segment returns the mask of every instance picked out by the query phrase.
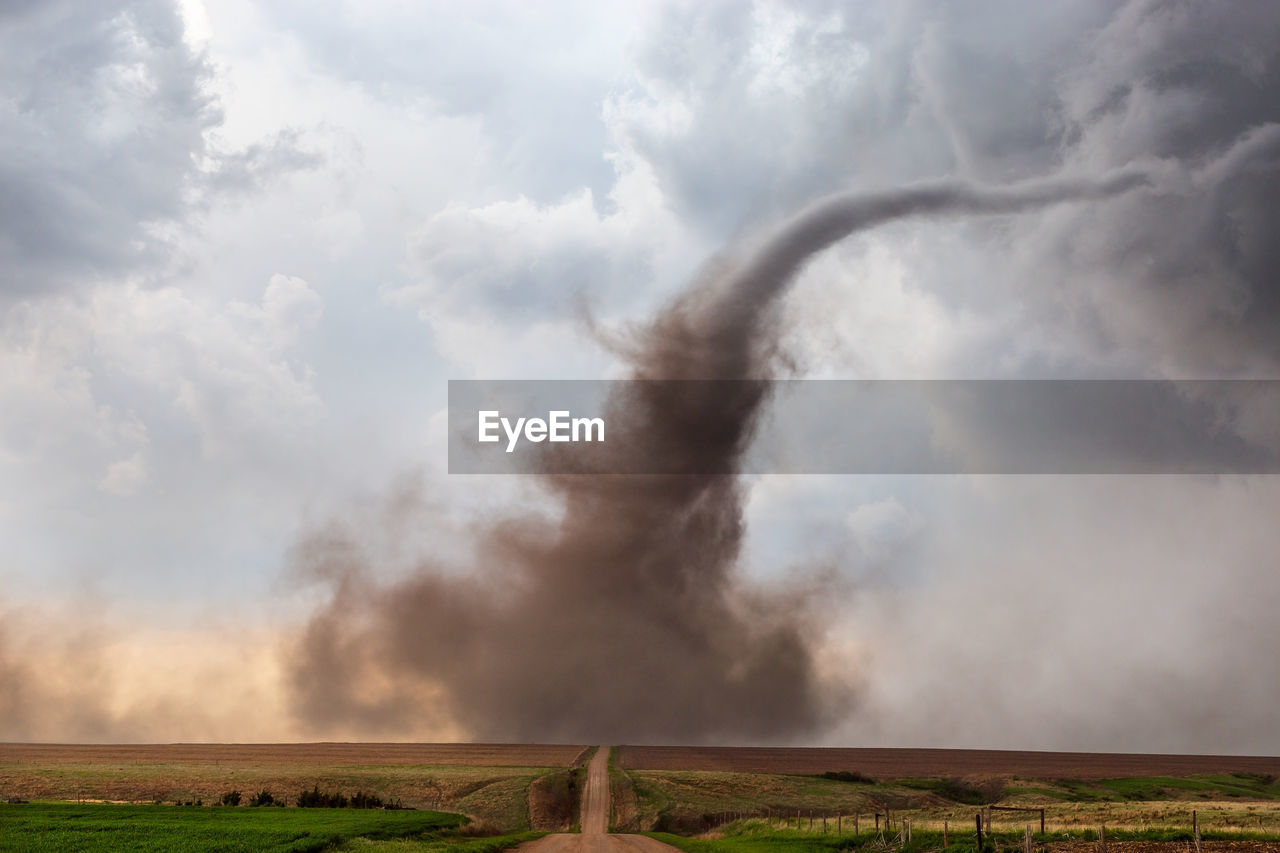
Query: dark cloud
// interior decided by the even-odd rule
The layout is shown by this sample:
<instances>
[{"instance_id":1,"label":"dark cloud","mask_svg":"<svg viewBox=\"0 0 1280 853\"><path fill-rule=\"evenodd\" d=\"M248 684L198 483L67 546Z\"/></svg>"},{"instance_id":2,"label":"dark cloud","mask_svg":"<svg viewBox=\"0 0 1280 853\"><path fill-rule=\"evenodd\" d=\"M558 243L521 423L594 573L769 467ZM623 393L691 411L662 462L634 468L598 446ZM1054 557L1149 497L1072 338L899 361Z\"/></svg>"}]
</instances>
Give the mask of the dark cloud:
<instances>
[{"instance_id":1,"label":"dark cloud","mask_svg":"<svg viewBox=\"0 0 1280 853\"><path fill-rule=\"evenodd\" d=\"M154 227L183 216L205 146L203 133L220 118L206 87L207 66L184 42L182 22L172 4L158 0L118 1L87 5L71 2L40 3L18 8L8 4L0 14L0 236L0 293L23 296L59 289L74 280L116 273L157 254L165 240Z\"/></svg>"},{"instance_id":2,"label":"dark cloud","mask_svg":"<svg viewBox=\"0 0 1280 853\"><path fill-rule=\"evenodd\" d=\"M1135 2L1122 7L1094 39L1087 59L1066 79L1063 92L1071 142L1065 153L1066 162L1090 168L1108 167L1144 156L1174 159L1188 170L1183 192L1159 202L1134 197L1096 216L1069 215L1038 228L1030 245L1053 285L1086 293L1103 344L1136 350L1164 371L1185 375L1274 375L1280 364L1280 249L1273 235L1280 233L1280 10L1272 6L1224 7L1210 4Z\"/></svg>"},{"instance_id":3,"label":"dark cloud","mask_svg":"<svg viewBox=\"0 0 1280 853\"><path fill-rule=\"evenodd\" d=\"M669 198L688 218L720 236L732 231L747 217L767 217L833 185L876 187L947 174L1000 183L1058 171L1093 173L1143 159L1174 160L1189 172L1179 197L1134 197L1100 215L1083 210L1028 217L1013 228L976 224L954 231L961 239L932 239L928 252L907 251L913 282L953 306L988 311L1001 300L1017 300L1025 329L1043 326L1048 337L1072 336L1077 358L1094 349L1119 364L1173 374L1210 376L1275 373L1280 252L1276 244L1280 159L1271 127L1280 120L1280 11L1264 6L1144 2L986 5L980 13L948 3L759 5L747 16L738 7L671 8L638 51L642 82L619 101L616 131L649 162ZM908 247L918 231L894 239ZM984 358L1000 358L1001 339Z\"/></svg>"},{"instance_id":4,"label":"dark cloud","mask_svg":"<svg viewBox=\"0 0 1280 853\"><path fill-rule=\"evenodd\" d=\"M883 187L949 174L998 183L1054 171L1064 128L1057 90L1059 78L1085 50L1090 30L1104 24L1114 3L1028 4L1005 2L984 5L982 13L943 2L831 3L757 4L749 15L739 6L705 4L667 7L659 26L644 38L638 50L639 81L624 99L617 129L653 166L670 198L689 218L722 235L747 217L773 216L835 186ZM626 108L627 104L677 110L678 120L654 121L654 109Z\"/></svg>"},{"instance_id":5,"label":"dark cloud","mask_svg":"<svg viewBox=\"0 0 1280 853\"><path fill-rule=\"evenodd\" d=\"M182 225L192 211L216 195L258 189L274 175L316 165L316 156L303 151L296 132L287 132L239 151L224 151L209 144L206 134L221 123L221 110L210 88L212 71L203 55L187 45L181 16L170 0L112 0L87 6L73 2L7 4L0 11L0 296L28 297L156 266L171 253L175 224Z\"/></svg>"}]
</instances>

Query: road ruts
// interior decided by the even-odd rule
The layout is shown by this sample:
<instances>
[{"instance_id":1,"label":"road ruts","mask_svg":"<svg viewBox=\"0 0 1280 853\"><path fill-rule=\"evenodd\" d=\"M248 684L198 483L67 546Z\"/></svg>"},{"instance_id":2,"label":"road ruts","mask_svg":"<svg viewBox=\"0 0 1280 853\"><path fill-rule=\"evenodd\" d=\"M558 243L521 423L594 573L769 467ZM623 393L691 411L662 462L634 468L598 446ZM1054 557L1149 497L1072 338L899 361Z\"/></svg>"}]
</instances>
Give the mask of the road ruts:
<instances>
[{"instance_id":1,"label":"road ruts","mask_svg":"<svg viewBox=\"0 0 1280 853\"><path fill-rule=\"evenodd\" d=\"M580 812L580 826L582 835L603 835L608 834L610 810L610 790L608 772L608 762L611 748L602 746L598 748L588 767L586 784L583 793Z\"/></svg>"},{"instance_id":2,"label":"road ruts","mask_svg":"<svg viewBox=\"0 0 1280 853\"><path fill-rule=\"evenodd\" d=\"M581 832L576 834L565 833L550 835L519 847L519 853L680 853L677 849L644 836L612 834L608 832L610 810L608 764L610 747L600 746L589 764L581 803L580 820Z\"/></svg>"}]
</instances>

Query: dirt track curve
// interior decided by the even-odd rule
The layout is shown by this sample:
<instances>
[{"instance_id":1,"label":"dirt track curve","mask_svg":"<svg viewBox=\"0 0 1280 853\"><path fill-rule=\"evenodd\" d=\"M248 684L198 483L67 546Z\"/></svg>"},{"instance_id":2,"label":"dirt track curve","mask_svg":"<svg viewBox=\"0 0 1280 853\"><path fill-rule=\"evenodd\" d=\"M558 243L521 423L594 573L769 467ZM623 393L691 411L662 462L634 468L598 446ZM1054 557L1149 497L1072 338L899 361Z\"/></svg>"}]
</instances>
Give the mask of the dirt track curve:
<instances>
[{"instance_id":1,"label":"dirt track curve","mask_svg":"<svg viewBox=\"0 0 1280 853\"><path fill-rule=\"evenodd\" d=\"M581 834L554 834L521 846L520 853L681 853L674 848L644 836L612 834L608 832L610 809L608 767L610 748L601 745L588 766L587 779L581 805Z\"/></svg>"}]
</instances>

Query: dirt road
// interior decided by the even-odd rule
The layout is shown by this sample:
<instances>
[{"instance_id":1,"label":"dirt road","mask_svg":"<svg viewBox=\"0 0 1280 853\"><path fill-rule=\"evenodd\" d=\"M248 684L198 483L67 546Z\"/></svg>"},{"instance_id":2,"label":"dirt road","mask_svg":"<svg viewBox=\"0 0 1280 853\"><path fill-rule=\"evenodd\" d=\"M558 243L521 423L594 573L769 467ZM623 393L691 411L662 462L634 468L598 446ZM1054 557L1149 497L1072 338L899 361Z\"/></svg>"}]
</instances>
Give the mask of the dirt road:
<instances>
[{"instance_id":1,"label":"dirt road","mask_svg":"<svg viewBox=\"0 0 1280 853\"><path fill-rule=\"evenodd\" d=\"M520 853L680 853L676 849L644 836L609 834L608 829L610 810L608 768L610 748L601 745L588 766L587 780L583 793L581 808L581 833L550 835L520 847Z\"/></svg>"}]
</instances>

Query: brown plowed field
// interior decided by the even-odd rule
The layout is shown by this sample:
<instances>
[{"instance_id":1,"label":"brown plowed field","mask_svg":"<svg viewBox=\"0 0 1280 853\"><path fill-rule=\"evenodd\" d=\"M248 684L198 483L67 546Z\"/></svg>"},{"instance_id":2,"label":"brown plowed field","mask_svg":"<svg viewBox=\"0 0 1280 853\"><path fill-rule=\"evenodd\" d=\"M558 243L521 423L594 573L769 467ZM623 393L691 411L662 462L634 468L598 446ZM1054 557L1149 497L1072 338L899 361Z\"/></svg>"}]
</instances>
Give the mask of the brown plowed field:
<instances>
[{"instance_id":1,"label":"brown plowed field","mask_svg":"<svg viewBox=\"0 0 1280 853\"><path fill-rule=\"evenodd\" d=\"M504 766L509 767L566 767L574 764L588 748L579 745L371 743L71 745L67 744L28 744L0 743L0 763L69 764L188 764L255 765L272 764L341 766L348 765Z\"/></svg>"},{"instance_id":2,"label":"brown plowed field","mask_svg":"<svg viewBox=\"0 0 1280 853\"><path fill-rule=\"evenodd\" d=\"M621 746L619 759L624 768L638 770L686 770L789 774L818 774L829 771L855 771L874 778L1022 776L1027 778L1088 780L1125 777L1170 776L1239 772L1280 775L1280 757L1135 754L973 750L871 748L789 748Z\"/></svg>"}]
</instances>

